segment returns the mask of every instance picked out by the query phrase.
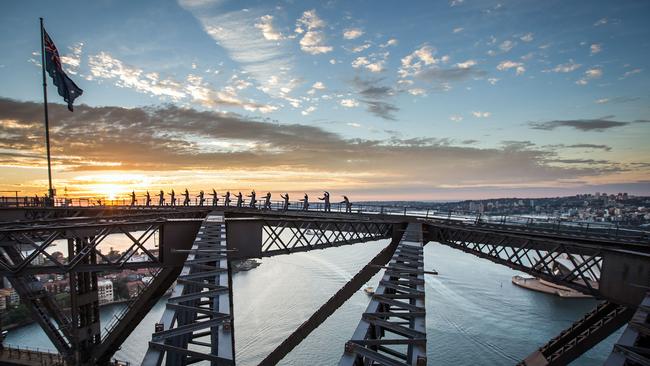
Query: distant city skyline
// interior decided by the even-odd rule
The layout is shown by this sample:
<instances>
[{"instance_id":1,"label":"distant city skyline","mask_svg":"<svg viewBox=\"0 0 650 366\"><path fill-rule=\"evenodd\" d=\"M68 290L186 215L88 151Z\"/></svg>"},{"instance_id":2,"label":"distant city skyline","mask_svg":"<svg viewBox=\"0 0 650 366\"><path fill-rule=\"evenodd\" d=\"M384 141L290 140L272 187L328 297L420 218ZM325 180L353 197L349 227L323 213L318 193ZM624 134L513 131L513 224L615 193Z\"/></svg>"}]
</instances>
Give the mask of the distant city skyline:
<instances>
[{"instance_id":1,"label":"distant city skyline","mask_svg":"<svg viewBox=\"0 0 650 366\"><path fill-rule=\"evenodd\" d=\"M650 195L650 75L650 29L647 25L650 3L643 1L417 1L405 6L386 1L369 2L180 0L128 2L14 2L0 4L0 158L0 191L43 195L47 191L38 18L44 16L46 29L58 47L66 73L85 91L70 114L48 78L54 183L59 195L121 197L130 192L189 189L195 196L199 190L281 192L316 194L324 190L358 200L453 200L507 197L547 197L599 192Z\"/></svg>"}]
</instances>

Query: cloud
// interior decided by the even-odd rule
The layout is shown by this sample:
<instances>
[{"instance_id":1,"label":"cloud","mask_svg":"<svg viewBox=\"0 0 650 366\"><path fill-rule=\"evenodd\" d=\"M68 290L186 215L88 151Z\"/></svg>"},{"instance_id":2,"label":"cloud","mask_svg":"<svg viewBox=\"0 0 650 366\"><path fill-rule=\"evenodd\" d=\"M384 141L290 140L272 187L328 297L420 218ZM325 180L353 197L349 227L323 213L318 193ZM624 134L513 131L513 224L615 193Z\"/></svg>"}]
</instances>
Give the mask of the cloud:
<instances>
[{"instance_id":1,"label":"cloud","mask_svg":"<svg viewBox=\"0 0 650 366\"><path fill-rule=\"evenodd\" d=\"M451 7L453 7L463 4L465 0L450 0L450 2L449 3Z\"/></svg>"},{"instance_id":2,"label":"cloud","mask_svg":"<svg viewBox=\"0 0 650 366\"><path fill-rule=\"evenodd\" d=\"M366 67L368 70L374 73L378 73L384 71L384 63L386 63L382 60L368 64Z\"/></svg>"},{"instance_id":3,"label":"cloud","mask_svg":"<svg viewBox=\"0 0 650 366\"><path fill-rule=\"evenodd\" d=\"M472 115L476 118L487 118L491 116L491 114L490 112L474 111L473 110Z\"/></svg>"},{"instance_id":4,"label":"cloud","mask_svg":"<svg viewBox=\"0 0 650 366\"><path fill-rule=\"evenodd\" d=\"M353 48L352 51L352 52L357 53L361 52L371 47L371 44L369 43L365 43L361 45Z\"/></svg>"},{"instance_id":5,"label":"cloud","mask_svg":"<svg viewBox=\"0 0 650 366\"><path fill-rule=\"evenodd\" d=\"M386 62L389 52L385 52L381 53L374 53L370 55L370 58L363 56L357 57L351 64L353 68L364 68L374 73L378 73L384 71Z\"/></svg>"},{"instance_id":6,"label":"cloud","mask_svg":"<svg viewBox=\"0 0 650 366\"><path fill-rule=\"evenodd\" d=\"M459 115L452 115L448 118L452 121L455 122L459 122L463 120L463 117Z\"/></svg>"},{"instance_id":7,"label":"cloud","mask_svg":"<svg viewBox=\"0 0 650 366\"><path fill-rule=\"evenodd\" d=\"M178 3L199 21L203 29L219 46L224 48L231 59L240 64L242 68L255 79L260 86L260 90L274 97L283 98L287 93L286 86L291 85L294 78L291 74L293 63L289 51L286 47L285 42L269 42L256 26L265 15L255 11L235 11L229 12L222 10L220 1L192 1L182 0Z\"/></svg>"},{"instance_id":8,"label":"cloud","mask_svg":"<svg viewBox=\"0 0 650 366\"><path fill-rule=\"evenodd\" d=\"M485 71L476 69L472 67L462 68L455 67L455 68L444 69L440 68L432 68L418 72L415 76L417 79L430 82L434 81L442 83L456 82L474 78L481 78L488 74Z\"/></svg>"},{"instance_id":9,"label":"cloud","mask_svg":"<svg viewBox=\"0 0 650 366\"><path fill-rule=\"evenodd\" d=\"M516 46L517 43L510 40L504 40L499 46L499 47L504 53L509 51Z\"/></svg>"},{"instance_id":10,"label":"cloud","mask_svg":"<svg viewBox=\"0 0 650 366\"><path fill-rule=\"evenodd\" d=\"M600 132L611 129L638 123L646 123L650 122L646 120L638 120L631 122L611 120L612 116L606 116L606 117L594 119L561 120L557 120L542 122L530 122L529 124L532 129L551 131L557 128L566 127L572 128L580 131L589 132L589 131Z\"/></svg>"},{"instance_id":11,"label":"cloud","mask_svg":"<svg viewBox=\"0 0 650 366\"><path fill-rule=\"evenodd\" d=\"M534 40L533 33L528 33L520 37L520 40L524 42L530 42Z\"/></svg>"},{"instance_id":12,"label":"cloud","mask_svg":"<svg viewBox=\"0 0 650 366\"><path fill-rule=\"evenodd\" d=\"M65 72L75 75L77 74L81 61L82 52L84 44L83 42L78 42L69 47L71 53L60 57L61 62L65 67Z\"/></svg>"},{"instance_id":13,"label":"cloud","mask_svg":"<svg viewBox=\"0 0 650 366\"><path fill-rule=\"evenodd\" d=\"M356 107L359 106L359 102L357 100L353 99L342 99L340 102L340 103L343 107L350 108Z\"/></svg>"},{"instance_id":14,"label":"cloud","mask_svg":"<svg viewBox=\"0 0 650 366\"><path fill-rule=\"evenodd\" d=\"M526 71L525 67L523 63L508 60L500 62L497 66L497 70L501 71L505 71L514 68L516 71L516 75L522 75Z\"/></svg>"},{"instance_id":15,"label":"cloud","mask_svg":"<svg viewBox=\"0 0 650 366\"><path fill-rule=\"evenodd\" d=\"M605 98L601 98L596 100L595 103L600 104L618 104L636 101L642 99L639 97L630 97L620 96L622 97Z\"/></svg>"},{"instance_id":16,"label":"cloud","mask_svg":"<svg viewBox=\"0 0 650 366\"><path fill-rule=\"evenodd\" d=\"M414 75L422 70L424 66L433 65L440 61L433 56L437 53L436 49L428 45L425 45L418 49L417 49L410 54L401 59L401 66L398 71L399 77L405 78Z\"/></svg>"},{"instance_id":17,"label":"cloud","mask_svg":"<svg viewBox=\"0 0 650 366\"><path fill-rule=\"evenodd\" d=\"M586 149L599 149L607 151L611 151L612 149L610 146L601 144L575 144L571 145L565 145L561 147L567 148Z\"/></svg>"},{"instance_id":18,"label":"cloud","mask_svg":"<svg viewBox=\"0 0 650 366\"><path fill-rule=\"evenodd\" d=\"M398 40L394 38L390 38L386 43L382 44L380 44L379 48L385 48L391 46L395 46L398 44Z\"/></svg>"},{"instance_id":19,"label":"cloud","mask_svg":"<svg viewBox=\"0 0 650 366\"><path fill-rule=\"evenodd\" d=\"M593 55L601 52L602 50L602 44L598 44L594 43L596 44L591 44L590 49L590 54Z\"/></svg>"},{"instance_id":20,"label":"cloud","mask_svg":"<svg viewBox=\"0 0 650 366\"><path fill-rule=\"evenodd\" d=\"M400 139L397 135L385 140L346 139L335 133L313 126L251 120L233 113L204 112L171 106L134 108L76 106L75 113L69 113L64 105L52 104L49 111L57 129L52 130L52 148L58 184L67 176L79 183L79 172L89 175L97 171L123 175L132 172L146 172L147 177L168 176L169 180L154 182L159 185L188 184L191 189L206 189L219 177L221 187L236 188L257 188L272 181L278 190L285 189L293 183L296 189L322 189L324 183L347 191L380 189L384 192L426 187L491 186L516 187L556 185L567 179L587 180L623 169L615 166L609 169L571 164L559 167L550 160L565 158L552 152L530 147L521 149L505 148L480 148L456 143L452 140L426 137L415 139ZM0 166L43 167L42 129L42 103L22 102L0 98ZM236 181L228 178L228 171L240 172Z\"/></svg>"},{"instance_id":21,"label":"cloud","mask_svg":"<svg viewBox=\"0 0 650 366\"><path fill-rule=\"evenodd\" d=\"M159 74L154 72L146 73L141 69L127 65L120 60L105 52L89 56L89 64L90 74L87 78L88 80L101 79L114 79L118 87L135 89L137 91L157 96L165 96L175 100L179 100L187 96L187 94L180 82L169 79L160 79Z\"/></svg>"},{"instance_id":22,"label":"cloud","mask_svg":"<svg viewBox=\"0 0 650 366\"><path fill-rule=\"evenodd\" d=\"M397 120L394 116L394 112L398 112L399 108L393 104L381 101L375 100L362 100L367 106L368 111L377 116L384 119L389 120Z\"/></svg>"},{"instance_id":23,"label":"cloud","mask_svg":"<svg viewBox=\"0 0 650 366\"><path fill-rule=\"evenodd\" d=\"M345 30L344 29L343 36L345 39L350 40L358 38L364 34L364 31L358 28L350 28Z\"/></svg>"},{"instance_id":24,"label":"cloud","mask_svg":"<svg viewBox=\"0 0 650 366\"><path fill-rule=\"evenodd\" d=\"M259 23L256 23L255 26L257 29L261 30L263 35L266 40L278 41L284 38L282 34L274 28L273 23L272 25L273 19L273 15L265 15L259 18Z\"/></svg>"},{"instance_id":25,"label":"cloud","mask_svg":"<svg viewBox=\"0 0 650 366\"><path fill-rule=\"evenodd\" d=\"M318 81L320 82L315 82L312 86L312 88L318 90L323 90L327 88L325 86L323 82Z\"/></svg>"},{"instance_id":26,"label":"cloud","mask_svg":"<svg viewBox=\"0 0 650 366\"><path fill-rule=\"evenodd\" d=\"M369 64L367 57L358 57L354 60L353 60L351 64L353 68L358 68L366 66Z\"/></svg>"},{"instance_id":27,"label":"cloud","mask_svg":"<svg viewBox=\"0 0 650 366\"><path fill-rule=\"evenodd\" d=\"M304 12L298 20L296 25L297 33L304 33L302 38L299 43L303 51L312 55L324 54L332 51L334 48L325 44L325 38L324 34L321 30L326 24L323 20L319 18L314 9ZM306 27L306 33L304 31L302 27Z\"/></svg>"},{"instance_id":28,"label":"cloud","mask_svg":"<svg viewBox=\"0 0 650 366\"><path fill-rule=\"evenodd\" d=\"M465 29L462 27L456 27L458 28L454 28L452 32L455 33L459 33L463 31Z\"/></svg>"},{"instance_id":29,"label":"cloud","mask_svg":"<svg viewBox=\"0 0 650 366\"><path fill-rule=\"evenodd\" d=\"M606 18L602 18L598 20L592 25L596 26L600 26L605 25L608 23L608 19Z\"/></svg>"},{"instance_id":30,"label":"cloud","mask_svg":"<svg viewBox=\"0 0 650 366\"><path fill-rule=\"evenodd\" d=\"M496 83L501 79L495 78L487 78L488 82L492 85L496 85Z\"/></svg>"},{"instance_id":31,"label":"cloud","mask_svg":"<svg viewBox=\"0 0 650 366\"><path fill-rule=\"evenodd\" d=\"M312 106L309 106L309 107L302 111L301 112L302 115L305 116L309 115L310 114L316 110L316 107Z\"/></svg>"},{"instance_id":32,"label":"cloud","mask_svg":"<svg viewBox=\"0 0 650 366\"><path fill-rule=\"evenodd\" d=\"M590 80L595 79L601 78L603 73L602 69L597 67L595 67L585 71L583 78L579 79L576 83L576 84L581 85L587 85Z\"/></svg>"},{"instance_id":33,"label":"cloud","mask_svg":"<svg viewBox=\"0 0 650 366\"><path fill-rule=\"evenodd\" d=\"M624 79L629 77L635 74L637 74L643 71L643 69L637 68L632 70L631 70L624 73L622 77L619 79Z\"/></svg>"},{"instance_id":34,"label":"cloud","mask_svg":"<svg viewBox=\"0 0 650 366\"><path fill-rule=\"evenodd\" d=\"M417 96L426 95L426 90L422 88L412 88L407 90L408 93L414 96Z\"/></svg>"},{"instance_id":35,"label":"cloud","mask_svg":"<svg viewBox=\"0 0 650 366\"><path fill-rule=\"evenodd\" d=\"M559 64L554 68L551 71L558 73L568 73L576 70L582 66L581 64L578 64L571 60L567 63L561 64Z\"/></svg>"},{"instance_id":36,"label":"cloud","mask_svg":"<svg viewBox=\"0 0 650 366\"><path fill-rule=\"evenodd\" d=\"M388 101L397 93L393 88L386 86L380 85L383 79L379 78L369 79L362 79L357 76L352 80L352 84L357 91L360 97L360 101L364 103L368 112L380 118L392 121L396 119L394 115L395 112L399 111L398 107Z\"/></svg>"},{"instance_id":37,"label":"cloud","mask_svg":"<svg viewBox=\"0 0 650 366\"><path fill-rule=\"evenodd\" d=\"M156 72L146 72L142 69L127 64L105 52L89 56L89 74L85 79L90 80L112 80L116 86L131 89L137 92L158 97L163 100L180 101L187 101L211 108L228 106L245 108L245 110L266 113L273 111L278 107L243 100L237 95L237 91L247 87L249 83L240 79L232 79L233 85L226 86L221 90L215 90L203 81L202 77L191 74L187 76L186 80L182 81L162 77Z\"/></svg>"},{"instance_id":38,"label":"cloud","mask_svg":"<svg viewBox=\"0 0 650 366\"><path fill-rule=\"evenodd\" d=\"M468 60L466 61L461 63L457 63L456 66L461 69L468 69L476 65L478 63L474 60Z\"/></svg>"}]
</instances>

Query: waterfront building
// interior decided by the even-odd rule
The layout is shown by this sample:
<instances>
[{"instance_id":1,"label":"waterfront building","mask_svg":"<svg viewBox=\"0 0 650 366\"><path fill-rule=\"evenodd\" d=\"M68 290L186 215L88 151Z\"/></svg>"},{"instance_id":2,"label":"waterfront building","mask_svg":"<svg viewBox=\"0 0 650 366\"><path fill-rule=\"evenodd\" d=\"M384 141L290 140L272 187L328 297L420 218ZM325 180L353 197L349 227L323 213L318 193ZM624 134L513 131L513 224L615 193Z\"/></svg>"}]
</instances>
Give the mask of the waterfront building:
<instances>
[{"instance_id":1,"label":"waterfront building","mask_svg":"<svg viewBox=\"0 0 650 366\"><path fill-rule=\"evenodd\" d=\"M103 304L111 302L114 300L113 283L111 280L103 279L98 281L97 285L98 287L98 292L99 304Z\"/></svg>"}]
</instances>

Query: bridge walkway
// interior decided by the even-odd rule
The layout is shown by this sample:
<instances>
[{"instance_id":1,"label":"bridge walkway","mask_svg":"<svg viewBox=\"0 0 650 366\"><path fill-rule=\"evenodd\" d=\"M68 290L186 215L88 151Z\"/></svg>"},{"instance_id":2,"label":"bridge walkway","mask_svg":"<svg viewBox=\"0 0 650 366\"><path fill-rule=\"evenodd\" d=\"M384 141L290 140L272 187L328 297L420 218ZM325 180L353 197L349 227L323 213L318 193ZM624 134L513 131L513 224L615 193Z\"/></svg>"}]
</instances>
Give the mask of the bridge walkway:
<instances>
[{"instance_id":1,"label":"bridge walkway","mask_svg":"<svg viewBox=\"0 0 650 366\"><path fill-rule=\"evenodd\" d=\"M385 271L384 275L378 286L351 339L345 345L344 353L338 366L377 365L404 366L423 366L427 364L426 351L425 294L422 224L409 224L406 231Z\"/></svg>"}]
</instances>

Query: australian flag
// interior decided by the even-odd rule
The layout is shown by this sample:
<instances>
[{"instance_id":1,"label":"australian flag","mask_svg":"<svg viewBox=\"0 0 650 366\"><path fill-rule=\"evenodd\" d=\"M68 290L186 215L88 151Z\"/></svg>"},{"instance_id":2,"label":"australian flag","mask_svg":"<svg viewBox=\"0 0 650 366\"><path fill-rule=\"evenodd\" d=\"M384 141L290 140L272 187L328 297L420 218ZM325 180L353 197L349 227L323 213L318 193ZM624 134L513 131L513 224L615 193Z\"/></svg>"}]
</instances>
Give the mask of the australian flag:
<instances>
[{"instance_id":1,"label":"australian flag","mask_svg":"<svg viewBox=\"0 0 650 366\"><path fill-rule=\"evenodd\" d=\"M83 90L78 87L65 73L62 68L60 57L57 49L47 32L43 29L44 38L45 62L45 66L48 73L53 80L54 85L57 87L59 95L63 97L64 101L68 103L68 109L73 112L73 103L75 99L83 94Z\"/></svg>"}]
</instances>

